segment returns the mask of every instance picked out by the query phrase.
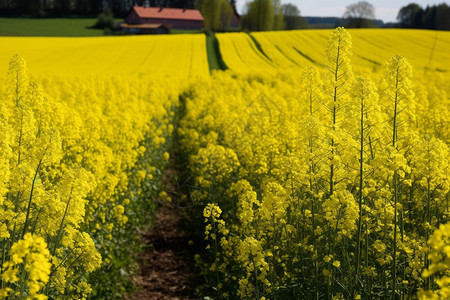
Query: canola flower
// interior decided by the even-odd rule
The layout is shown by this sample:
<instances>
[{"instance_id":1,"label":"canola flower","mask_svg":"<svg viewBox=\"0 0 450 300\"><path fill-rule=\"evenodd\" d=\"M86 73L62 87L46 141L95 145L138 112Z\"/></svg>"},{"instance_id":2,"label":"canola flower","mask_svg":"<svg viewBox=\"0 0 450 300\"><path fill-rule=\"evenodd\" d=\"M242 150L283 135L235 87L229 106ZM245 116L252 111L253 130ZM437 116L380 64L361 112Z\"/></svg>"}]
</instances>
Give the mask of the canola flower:
<instances>
[{"instance_id":1,"label":"canola flower","mask_svg":"<svg viewBox=\"0 0 450 300\"><path fill-rule=\"evenodd\" d=\"M2 267L4 270L2 273L2 282L7 283L17 283L23 291L26 287L28 290L28 299L48 299L44 294L38 294L48 281L49 279L51 264L49 260L50 254L47 245L42 237L33 236L32 234L27 233L22 240L20 240L12 245L9 254L10 260L5 262ZM4 298L9 296L14 297L14 290L10 287L6 287L0 290L0 295ZM23 268L19 268L22 264L23 264Z\"/></svg>"},{"instance_id":2,"label":"canola flower","mask_svg":"<svg viewBox=\"0 0 450 300\"><path fill-rule=\"evenodd\" d=\"M445 299L450 297L450 253L449 240L450 226L448 222L447 224L441 224L438 229L435 230L428 242L431 249L430 257L431 263L427 270L423 270L422 277L427 278L433 275L437 277L436 281L438 288L434 291L419 291L419 299Z\"/></svg>"}]
</instances>

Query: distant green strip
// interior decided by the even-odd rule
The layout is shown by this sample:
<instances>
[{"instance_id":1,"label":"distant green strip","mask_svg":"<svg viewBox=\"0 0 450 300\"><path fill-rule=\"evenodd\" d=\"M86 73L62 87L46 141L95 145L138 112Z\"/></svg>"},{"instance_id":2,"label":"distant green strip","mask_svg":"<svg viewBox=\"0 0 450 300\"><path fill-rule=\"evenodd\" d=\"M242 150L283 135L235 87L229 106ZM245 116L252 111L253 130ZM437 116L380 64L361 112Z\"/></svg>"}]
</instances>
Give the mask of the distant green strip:
<instances>
[{"instance_id":1,"label":"distant green strip","mask_svg":"<svg viewBox=\"0 0 450 300\"><path fill-rule=\"evenodd\" d=\"M214 34L210 34L212 35L206 35L207 57L210 71L217 70L225 70L228 68L227 67L222 58L218 41Z\"/></svg>"},{"instance_id":2,"label":"distant green strip","mask_svg":"<svg viewBox=\"0 0 450 300\"><path fill-rule=\"evenodd\" d=\"M258 50L270 61L272 61L272 60L264 51L259 43L254 36L250 33L248 33L249 37L251 38L255 45Z\"/></svg>"},{"instance_id":3,"label":"distant green strip","mask_svg":"<svg viewBox=\"0 0 450 300\"><path fill-rule=\"evenodd\" d=\"M42 18L43 19L35 18L0 18L0 35L3 36L103 36L103 29L93 29L89 28L95 24L97 20L96 18Z\"/></svg>"},{"instance_id":4,"label":"distant green strip","mask_svg":"<svg viewBox=\"0 0 450 300\"><path fill-rule=\"evenodd\" d=\"M315 64L319 64L320 65L319 63L310 57L305 54L295 47L292 48L302 56L311 62Z\"/></svg>"}]
</instances>

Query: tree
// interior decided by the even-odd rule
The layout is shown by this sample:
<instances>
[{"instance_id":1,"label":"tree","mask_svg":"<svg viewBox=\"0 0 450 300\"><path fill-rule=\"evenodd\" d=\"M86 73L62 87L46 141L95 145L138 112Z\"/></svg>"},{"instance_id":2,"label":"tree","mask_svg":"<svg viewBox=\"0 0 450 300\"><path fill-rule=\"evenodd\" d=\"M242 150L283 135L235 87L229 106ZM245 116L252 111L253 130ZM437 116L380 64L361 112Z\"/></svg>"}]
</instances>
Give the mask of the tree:
<instances>
[{"instance_id":1,"label":"tree","mask_svg":"<svg viewBox=\"0 0 450 300\"><path fill-rule=\"evenodd\" d=\"M399 11L397 17L397 19L400 23L402 27L409 28L416 28L420 27L421 19L423 14L423 10L418 4L414 3L411 3L406 6L402 7Z\"/></svg>"},{"instance_id":2,"label":"tree","mask_svg":"<svg viewBox=\"0 0 450 300\"><path fill-rule=\"evenodd\" d=\"M436 7L434 6L427 6L425 10L424 11L423 16L421 22L421 28L430 29L436 29L436 15L437 17Z\"/></svg>"},{"instance_id":3,"label":"tree","mask_svg":"<svg viewBox=\"0 0 450 300\"><path fill-rule=\"evenodd\" d=\"M245 10L246 12L243 17L242 25L249 30L262 31L274 30L278 30L283 29L284 25L283 17L282 12L282 8L280 0L255 0L247 4Z\"/></svg>"},{"instance_id":4,"label":"tree","mask_svg":"<svg viewBox=\"0 0 450 300\"><path fill-rule=\"evenodd\" d=\"M110 7L117 17L121 17L130 11L131 7L135 5L142 6L147 3L152 7L166 7L191 9L195 7L195 3L199 0L0 0L0 13L5 14L16 14L27 16L43 16L49 14L53 16L65 16L73 14L81 16L93 16L105 11L106 7Z\"/></svg>"},{"instance_id":5,"label":"tree","mask_svg":"<svg viewBox=\"0 0 450 300\"><path fill-rule=\"evenodd\" d=\"M450 8L447 4L443 3L438 5L432 6L428 6L424 9L415 3L411 3L401 8L397 16L397 20L400 22L400 26L407 28L420 28L429 29L446 30L450 30Z\"/></svg>"},{"instance_id":6,"label":"tree","mask_svg":"<svg viewBox=\"0 0 450 300\"><path fill-rule=\"evenodd\" d=\"M274 8L271 0L255 0L249 3L248 15L249 29L254 30L260 31L271 30L273 27Z\"/></svg>"},{"instance_id":7,"label":"tree","mask_svg":"<svg viewBox=\"0 0 450 300\"><path fill-rule=\"evenodd\" d=\"M282 12L283 16L298 16L300 15L300 11L296 5L289 3L282 5Z\"/></svg>"},{"instance_id":8,"label":"tree","mask_svg":"<svg viewBox=\"0 0 450 300\"><path fill-rule=\"evenodd\" d=\"M436 19L436 29L439 30L450 30L450 8L447 4L443 3L437 6Z\"/></svg>"},{"instance_id":9,"label":"tree","mask_svg":"<svg viewBox=\"0 0 450 300\"><path fill-rule=\"evenodd\" d=\"M285 27L284 21L282 13L282 8L281 1L279 0L273 0L274 14L274 19L273 30L283 30Z\"/></svg>"},{"instance_id":10,"label":"tree","mask_svg":"<svg viewBox=\"0 0 450 300\"><path fill-rule=\"evenodd\" d=\"M374 26L373 20L375 19L375 9L373 5L366 1L362 1L355 3L348 6L347 7L343 17L347 19L347 27L359 28L370 27Z\"/></svg>"},{"instance_id":11,"label":"tree","mask_svg":"<svg viewBox=\"0 0 450 300\"><path fill-rule=\"evenodd\" d=\"M219 16L220 20L219 25L219 29L223 31L227 29L230 26L232 18L234 14L234 10L231 4L226 0L220 0L220 12Z\"/></svg>"},{"instance_id":12,"label":"tree","mask_svg":"<svg viewBox=\"0 0 450 300\"><path fill-rule=\"evenodd\" d=\"M96 24L94 26L95 28L99 28L107 30L112 30L114 26L114 16L112 11L111 8L107 7L106 7L104 12L99 14Z\"/></svg>"},{"instance_id":13,"label":"tree","mask_svg":"<svg viewBox=\"0 0 450 300\"><path fill-rule=\"evenodd\" d=\"M285 24L285 29L289 30L306 28L309 26L304 18L300 16L300 10L295 5L288 3L287 4L283 4L281 8L282 13Z\"/></svg>"},{"instance_id":14,"label":"tree","mask_svg":"<svg viewBox=\"0 0 450 300\"><path fill-rule=\"evenodd\" d=\"M233 8L227 0L202 0L200 8L201 12L204 18L204 24L206 28L214 31L221 30L226 30L229 26L231 22L231 19L233 15Z\"/></svg>"},{"instance_id":15,"label":"tree","mask_svg":"<svg viewBox=\"0 0 450 300\"><path fill-rule=\"evenodd\" d=\"M236 10L236 1L234 0L230 0L229 2L233 9Z\"/></svg>"},{"instance_id":16,"label":"tree","mask_svg":"<svg viewBox=\"0 0 450 300\"><path fill-rule=\"evenodd\" d=\"M443 30L450 30L450 9L447 4L443 3L435 6L427 7L424 12L422 19L422 28L430 29Z\"/></svg>"}]
</instances>

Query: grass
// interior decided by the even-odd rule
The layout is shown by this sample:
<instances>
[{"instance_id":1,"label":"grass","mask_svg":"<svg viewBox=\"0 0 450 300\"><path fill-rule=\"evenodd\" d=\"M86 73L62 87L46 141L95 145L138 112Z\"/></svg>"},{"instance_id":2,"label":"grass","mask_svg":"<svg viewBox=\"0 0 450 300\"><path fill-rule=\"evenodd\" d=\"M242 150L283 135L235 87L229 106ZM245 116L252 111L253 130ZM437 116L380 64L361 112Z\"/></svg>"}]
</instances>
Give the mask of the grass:
<instances>
[{"instance_id":1,"label":"grass","mask_svg":"<svg viewBox=\"0 0 450 300\"><path fill-rule=\"evenodd\" d=\"M202 33L202 30L198 29L171 29L170 32L172 34L193 34Z\"/></svg>"},{"instance_id":2,"label":"grass","mask_svg":"<svg viewBox=\"0 0 450 300\"><path fill-rule=\"evenodd\" d=\"M95 24L97 20L96 18L20 18L0 18L0 36L59 36L63 37L78 36L100 36L104 35L102 29L98 29L88 28ZM172 29L171 34L188 34L201 33L201 30L177 29ZM123 22L123 19L115 19L115 22Z\"/></svg>"},{"instance_id":3,"label":"grass","mask_svg":"<svg viewBox=\"0 0 450 300\"><path fill-rule=\"evenodd\" d=\"M94 29L88 28L96 24L96 18L48 18L44 19L32 18L0 18L0 36L103 36L103 29ZM124 20L116 20L120 22Z\"/></svg>"}]
</instances>

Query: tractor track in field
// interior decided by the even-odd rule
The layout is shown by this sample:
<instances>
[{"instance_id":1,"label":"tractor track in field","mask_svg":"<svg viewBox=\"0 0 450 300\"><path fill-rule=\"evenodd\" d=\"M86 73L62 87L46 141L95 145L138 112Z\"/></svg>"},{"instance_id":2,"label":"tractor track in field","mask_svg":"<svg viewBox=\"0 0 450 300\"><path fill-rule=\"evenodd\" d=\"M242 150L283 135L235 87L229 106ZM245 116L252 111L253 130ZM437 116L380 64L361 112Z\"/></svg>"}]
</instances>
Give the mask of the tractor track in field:
<instances>
[{"instance_id":1,"label":"tractor track in field","mask_svg":"<svg viewBox=\"0 0 450 300\"><path fill-rule=\"evenodd\" d=\"M180 110L174 122L175 132L171 149L169 164L163 175L163 183L165 191L172 201L160 203L154 218L154 225L142 237L145 247L138 257L140 271L138 275L134 277L134 283L137 290L126 298L126 300L192 300L201 299L197 289L204 285L204 281L199 274L199 270L195 268L194 257L199 250L198 246L200 245L198 233L192 207L187 207L181 195L187 193L189 177L186 171L184 153L179 149L177 130L180 118L185 114L185 95L180 95ZM195 241L194 245L189 241Z\"/></svg>"}]
</instances>

